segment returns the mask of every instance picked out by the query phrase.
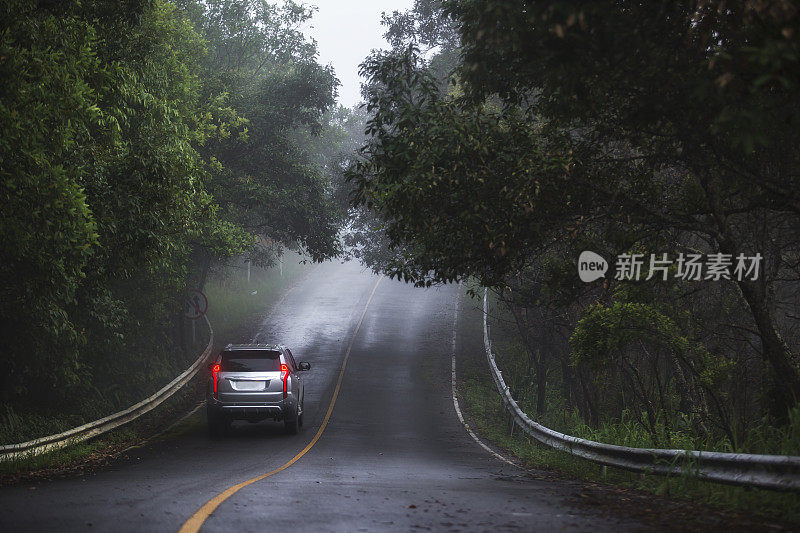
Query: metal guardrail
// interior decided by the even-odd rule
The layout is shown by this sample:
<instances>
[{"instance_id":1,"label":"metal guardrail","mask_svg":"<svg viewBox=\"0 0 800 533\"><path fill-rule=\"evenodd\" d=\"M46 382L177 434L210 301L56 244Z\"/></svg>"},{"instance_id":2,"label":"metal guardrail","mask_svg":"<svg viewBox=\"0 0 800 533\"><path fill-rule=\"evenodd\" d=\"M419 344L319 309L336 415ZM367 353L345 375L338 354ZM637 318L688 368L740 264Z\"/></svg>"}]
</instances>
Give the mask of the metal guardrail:
<instances>
[{"instance_id":1,"label":"metal guardrail","mask_svg":"<svg viewBox=\"0 0 800 533\"><path fill-rule=\"evenodd\" d=\"M122 411L110 415L103 418L71 429L61 433L44 437L21 443L0 446L0 461L5 461L25 456L35 455L65 447L95 437L132 421L155 408L169 398L191 380L199 371L213 349L213 330L208 319L204 316L210 332L210 339L204 351L190 367L161 389L149 397Z\"/></svg>"},{"instance_id":2,"label":"metal guardrail","mask_svg":"<svg viewBox=\"0 0 800 533\"><path fill-rule=\"evenodd\" d=\"M505 406L512 416L515 424L532 437L545 445L600 464L626 469L631 471L664 475L687 475L708 481L764 488L796 491L800 490L800 456L748 454L688 450L636 448L606 444L568 435L555 431L533 421L519 408L503 378L492 353L488 322L488 290L485 288L483 305L484 323L484 344L492 376Z\"/></svg>"}]
</instances>

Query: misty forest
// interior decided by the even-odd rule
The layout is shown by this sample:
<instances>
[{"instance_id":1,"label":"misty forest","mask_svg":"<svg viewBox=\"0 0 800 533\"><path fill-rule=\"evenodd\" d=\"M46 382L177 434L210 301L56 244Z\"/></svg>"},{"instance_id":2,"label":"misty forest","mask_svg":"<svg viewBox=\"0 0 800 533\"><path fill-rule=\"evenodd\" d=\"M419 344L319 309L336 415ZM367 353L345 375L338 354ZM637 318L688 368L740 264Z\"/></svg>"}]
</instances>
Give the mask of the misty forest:
<instances>
[{"instance_id":1,"label":"misty forest","mask_svg":"<svg viewBox=\"0 0 800 533\"><path fill-rule=\"evenodd\" d=\"M5 0L0 6L0 198L0 331L3 337L0 432L4 444L58 432L126 407L159 389L195 359L209 338L203 323L193 332L184 312L187 289L229 291L246 274L331 260L358 260L376 272L423 287L462 282L477 306L487 287L498 361L515 398L530 417L561 432L626 446L800 455L800 10L795 3L709 0L686 2L463 0L416 0L412 9L383 14L387 49L373 51L361 64L363 104L350 109L337 104L337 73L319 61L317 44L301 32L315 10L301 3L260 0ZM624 253L660 257L692 254L761 257L759 276L679 277L676 264L649 280L614 277L614 261ZM586 284L576 274L578 255L589 249L611 263L607 276ZM468 385L492 393L491 383L477 379Z\"/></svg>"}]
</instances>

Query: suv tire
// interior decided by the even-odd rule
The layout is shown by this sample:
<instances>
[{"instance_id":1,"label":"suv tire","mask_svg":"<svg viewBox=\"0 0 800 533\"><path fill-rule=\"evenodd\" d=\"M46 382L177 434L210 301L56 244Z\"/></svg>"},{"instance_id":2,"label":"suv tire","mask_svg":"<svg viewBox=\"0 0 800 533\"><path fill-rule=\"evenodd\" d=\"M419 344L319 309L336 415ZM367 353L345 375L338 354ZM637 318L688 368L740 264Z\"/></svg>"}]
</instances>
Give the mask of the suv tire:
<instances>
[{"instance_id":1,"label":"suv tire","mask_svg":"<svg viewBox=\"0 0 800 533\"><path fill-rule=\"evenodd\" d=\"M294 411L287 416L284 421L285 430L287 434L298 434L301 423L298 414L297 408L295 408Z\"/></svg>"}]
</instances>

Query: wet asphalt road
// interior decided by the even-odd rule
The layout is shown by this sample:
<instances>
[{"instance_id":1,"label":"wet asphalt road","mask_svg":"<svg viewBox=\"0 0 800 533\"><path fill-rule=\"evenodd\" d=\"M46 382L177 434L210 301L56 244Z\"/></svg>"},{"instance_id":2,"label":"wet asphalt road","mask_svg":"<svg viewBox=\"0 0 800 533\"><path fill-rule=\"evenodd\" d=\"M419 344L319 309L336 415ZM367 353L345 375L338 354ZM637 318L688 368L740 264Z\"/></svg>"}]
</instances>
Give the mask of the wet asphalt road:
<instances>
[{"instance_id":1,"label":"wet asphalt road","mask_svg":"<svg viewBox=\"0 0 800 533\"><path fill-rule=\"evenodd\" d=\"M318 442L294 465L264 480L245 487L220 505L204 524L202 531L380 531L384 530L483 531L621 530L643 528L640 524L572 504L581 484L539 479L494 458L474 442L457 420L450 391L454 327L458 357L482 353L482 333L476 307L454 286L423 290L383 278L374 294L354 341L347 369L331 420ZM279 467L294 456L311 440L327 410L347 347L378 278L354 263L320 265L288 292L280 304L270 311L252 338L231 341L282 342L293 349L296 360L311 362L312 370L306 374L305 425L299 436L284 436L281 424L270 422L255 424L235 422L231 436L211 441L198 423L180 434L138 450L128 460L84 477L0 488L0 531L175 531L206 502L229 487ZM461 297L460 320L455 319L456 302Z\"/></svg>"}]
</instances>

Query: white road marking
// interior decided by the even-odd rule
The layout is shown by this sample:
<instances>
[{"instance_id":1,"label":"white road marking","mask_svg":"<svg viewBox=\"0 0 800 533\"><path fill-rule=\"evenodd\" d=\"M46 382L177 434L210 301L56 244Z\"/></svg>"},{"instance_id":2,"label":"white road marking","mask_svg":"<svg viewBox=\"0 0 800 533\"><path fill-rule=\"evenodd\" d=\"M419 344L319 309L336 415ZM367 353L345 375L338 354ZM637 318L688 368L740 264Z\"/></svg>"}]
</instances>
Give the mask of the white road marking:
<instances>
[{"instance_id":1,"label":"white road marking","mask_svg":"<svg viewBox=\"0 0 800 533\"><path fill-rule=\"evenodd\" d=\"M472 439L485 450L501 461L513 466L520 467L516 463L498 453L480 440L465 421L457 399L456 388L456 345L461 293L459 291L456 301L454 316L453 331L451 349L451 367L452 371L451 388L451 392L454 406L458 419ZM461 282L458 287L461 288Z\"/></svg>"}]
</instances>

